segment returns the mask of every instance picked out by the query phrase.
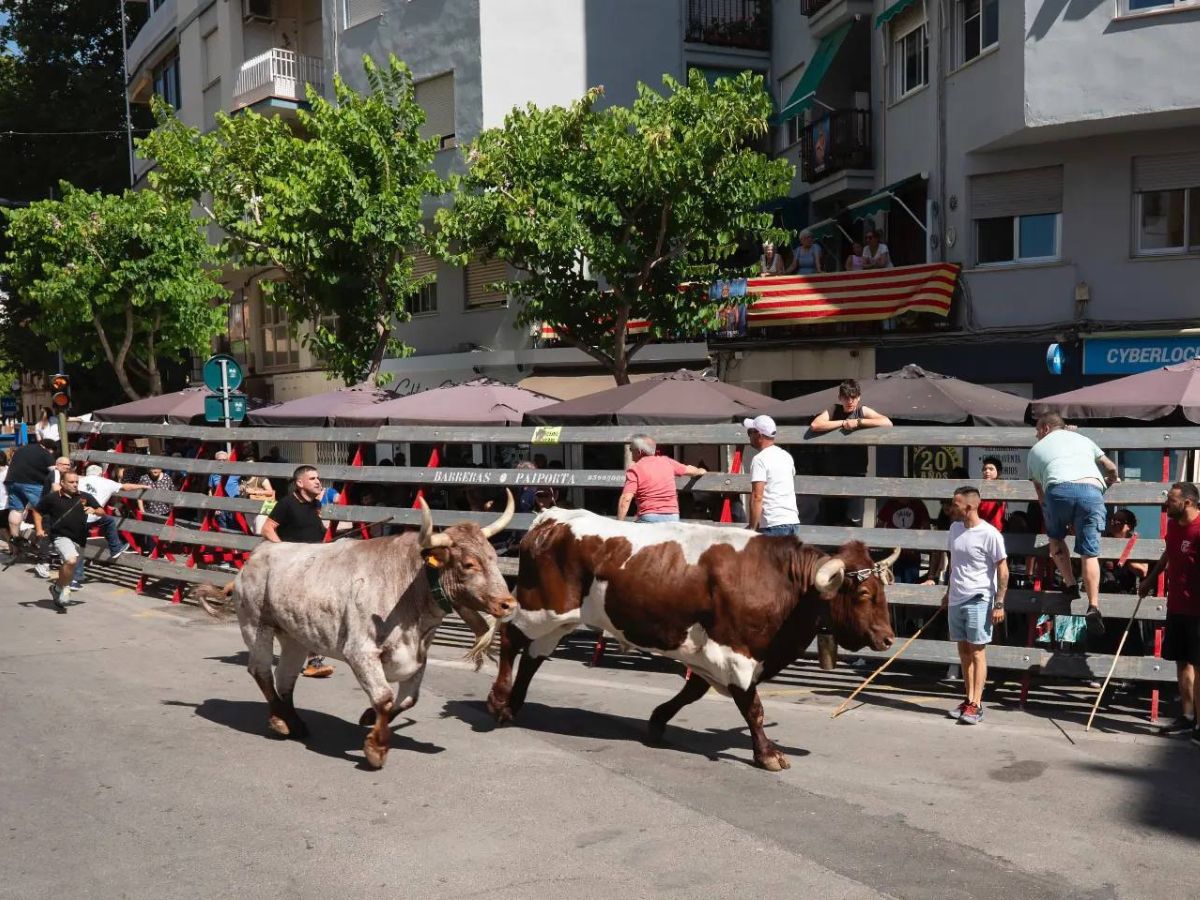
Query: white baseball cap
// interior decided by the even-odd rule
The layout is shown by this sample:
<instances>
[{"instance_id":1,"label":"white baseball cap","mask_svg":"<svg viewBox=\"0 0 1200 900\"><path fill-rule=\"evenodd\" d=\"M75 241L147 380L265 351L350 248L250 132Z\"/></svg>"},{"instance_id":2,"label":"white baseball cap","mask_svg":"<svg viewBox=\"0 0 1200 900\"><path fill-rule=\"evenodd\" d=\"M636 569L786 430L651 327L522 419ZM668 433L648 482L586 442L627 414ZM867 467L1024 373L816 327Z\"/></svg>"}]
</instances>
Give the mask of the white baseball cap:
<instances>
[{"instance_id":1,"label":"white baseball cap","mask_svg":"<svg viewBox=\"0 0 1200 900\"><path fill-rule=\"evenodd\" d=\"M775 421L770 417L766 415L759 415L753 418L748 418L743 421L744 427L748 430L755 430L765 437L774 438L777 432L777 427Z\"/></svg>"}]
</instances>

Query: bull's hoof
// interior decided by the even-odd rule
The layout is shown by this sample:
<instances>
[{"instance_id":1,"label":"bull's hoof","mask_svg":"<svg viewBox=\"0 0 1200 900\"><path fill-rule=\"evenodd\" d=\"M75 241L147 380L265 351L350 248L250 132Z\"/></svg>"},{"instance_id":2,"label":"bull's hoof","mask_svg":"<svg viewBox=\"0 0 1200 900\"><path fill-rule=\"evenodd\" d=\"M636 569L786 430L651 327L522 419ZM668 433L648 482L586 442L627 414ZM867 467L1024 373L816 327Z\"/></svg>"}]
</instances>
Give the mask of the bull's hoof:
<instances>
[{"instance_id":1,"label":"bull's hoof","mask_svg":"<svg viewBox=\"0 0 1200 900\"><path fill-rule=\"evenodd\" d=\"M287 722L282 718L275 716L268 717L268 726L271 731L281 736L286 737L292 736L292 731Z\"/></svg>"},{"instance_id":2,"label":"bull's hoof","mask_svg":"<svg viewBox=\"0 0 1200 900\"><path fill-rule=\"evenodd\" d=\"M499 699L495 691L488 694L486 707L497 723L503 724L512 722L515 714L509 704L508 698Z\"/></svg>"},{"instance_id":3,"label":"bull's hoof","mask_svg":"<svg viewBox=\"0 0 1200 900\"><path fill-rule=\"evenodd\" d=\"M790 762L784 754L778 751L759 757L755 757L755 764L760 767L768 771L777 772L790 768Z\"/></svg>"},{"instance_id":4,"label":"bull's hoof","mask_svg":"<svg viewBox=\"0 0 1200 900\"><path fill-rule=\"evenodd\" d=\"M662 745L665 741L665 722L658 722L653 719L649 719L647 727L647 733L646 742L651 745L658 746Z\"/></svg>"},{"instance_id":5,"label":"bull's hoof","mask_svg":"<svg viewBox=\"0 0 1200 900\"><path fill-rule=\"evenodd\" d=\"M377 746L369 737L364 744L364 751L368 765L375 769L379 769L383 767L386 761L389 748Z\"/></svg>"},{"instance_id":6,"label":"bull's hoof","mask_svg":"<svg viewBox=\"0 0 1200 900\"><path fill-rule=\"evenodd\" d=\"M359 722L360 725L366 727L373 727L376 721L376 713L374 707L368 707L360 717Z\"/></svg>"}]
</instances>

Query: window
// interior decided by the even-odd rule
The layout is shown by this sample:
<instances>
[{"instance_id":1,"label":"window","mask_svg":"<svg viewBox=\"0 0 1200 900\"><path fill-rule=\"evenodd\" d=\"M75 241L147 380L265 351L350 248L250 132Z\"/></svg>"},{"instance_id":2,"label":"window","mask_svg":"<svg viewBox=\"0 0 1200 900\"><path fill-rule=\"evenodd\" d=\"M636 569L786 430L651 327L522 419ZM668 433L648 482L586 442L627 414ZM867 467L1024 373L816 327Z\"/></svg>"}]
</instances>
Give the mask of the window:
<instances>
[{"instance_id":1,"label":"window","mask_svg":"<svg viewBox=\"0 0 1200 900\"><path fill-rule=\"evenodd\" d=\"M1061 214L1056 213L1001 217L977 220L977 261L979 265L1002 263L1055 260L1059 257L1059 238Z\"/></svg>"},{"instance_id":2,"label":"window","mask_svg":"<svg viewBox=\"0 0 1200 900\"><path fill-rule=\"evenodd\" d=\"M203 74L204 84L207 85L220 76L221 70L218 51L219 52L218 31L214 29L202 36L202 55L204 70Z\"/></svg>"},{"instance_id":3,"label":"window","mask_svg":"<svg viewBox=\"0 0 1200 900\"><path fill-rule=\"evenodd\" d=\"M275 368L299 364L299 349L298 342L293 334L286 310L264 300L262 329L263 345L263 368Z\"/></svg>"},{"instance_id":4,"label":"window","mask_svg":"<svg viewBox=\"0 0 1200 900\"><path fill-rule=\"evenodd\" d=\"M1060 258L1063 169L1060 165L1040 168L976 175L970 177L971 217L975 222L976 263L982 265L1054 260Z\"/></svg>"},{"instance_id":5,"label":"window","mask_svg":"<svg viewBox=\"0 0 1200 900\"><path fill-rule=\"evenodd\" d=\"M250 368L250 334L249 307L245 299L244 291L238 290L232 296L229 305L229 325L228 352L240 363L246 368Z\"/></svg>"},{"instance_id":6,"label":"window","mask_svg":"<svg viewBox=\"0 0 1200 900\"><path fill-rule=\"evenodd\" d=\"M364 23L383 14L383 0L342 0L343 8L343 28L348 29Z\"/></svg>"},{"instance_id":7,"label":"window","mask_svg":"<svg viewBox=\"0 0 1200 900\"><path fill-rule=\"evenodd\" d=\"M506 305L508 295L502 290L493 290L489 286L497 282L507 281L510 277L506 264L502 260L490 259L474 256L466 269L466 305L468 309L500 305Z\"/></svg>"},{"instance_id":8,"label":"window","mask_svg":"<svg viewBox=\"0 0 1200 900\"><path fill-rule=\"evenodd\" d=\"M1134 14L1142 12L1163 11L1175 9L1183 9L1200 7L1200 0L1120 0L1120 14Z\"/></svg>"},{"instance_id":9,"label":"window","mask_svg":"<svg viewBox=\"0 0 1200 900\"><path fill-rule=\"evenodd\" d=\"M801 64L778 80L778 101L775 107L780 110L784 109L795 90L802 76L805 66ZM785 150L800 142L803 130L803 115L793 115L780 127L779 136L782 145L780 149Z\"/></svg>"},{"instance_id":10,"label":"window","mask_svg":"<svg viewBox=\"0 0 1200 900\"><path fill-rule=\"evenodd\" d=\"M415 250L412 255L413 259L413 274L418 277L433 275L434 279L422 286L418 292L406 298L406 309L410 316L430 315L437 313L437 260L420 250Z\"/></svg>"},{"instance_id":11,"label":"window","mask_svg":"<svg viewBox=\"0 0 1200 900\"><path fill-rule=\"evenodd\" d=\"M156 11L166 4L169 0L151 0L151 13Z\"/></svg>"},{"instance_id":12,"label":"window","mask_svg":"<svg viewBox=\"0 0 1200 900\"><path fill-rule=\"evenodd\" d=\"M976 58L985 50L998 44L999 38L999 0L960 0L956 4L956 33L958 37L958 53L957 64L962 65Z\"/></svg>"},{"instance_id":13,"label":"window","mask_svg":"<svg viewBox=\"0 0 1200 900\"><path fill-rule=\"evenodd\" d=\"M456 147L455 123L454 73L450 72L416 83L414 87L414 98L418 105L422 107L426 115L426 120L419 133L422 139L438 139L438 150Z\"/></svg>"},{"instance_id":14,"label":"window","mask_svg":"<svg viewBox=\"0 0 1200 900\"><path fill-rule=\"evenodd\" d=\"M1192 253L1200 252L1200 150L1181 153L1136 157L1133 161L1134 222L1134 252L1141 255Z\"/></svg>"},{"instance_id":15,"label":"window","mask_svg":"<svg viewBox=\"0 0 1200 900\"><path fill-rule=\"evenodd\" d=\"M177 53L165 60L153 69L153 92L174 108L178 110L181 106L181 96L179 70L179 58Z\"/></svg>"},{"instance_id":16,"label":"window","mask_svg":"<svg viewBox=\"0 0 1200 900\"><path fill-rule=\"evenodd\" d=\"M928 35L926 22L922 21L914 27L902 32L900 27L894 28L893 53L892 59L893 77L893 100L899 100L928 83Z\"/></svg>"}]
</instances>

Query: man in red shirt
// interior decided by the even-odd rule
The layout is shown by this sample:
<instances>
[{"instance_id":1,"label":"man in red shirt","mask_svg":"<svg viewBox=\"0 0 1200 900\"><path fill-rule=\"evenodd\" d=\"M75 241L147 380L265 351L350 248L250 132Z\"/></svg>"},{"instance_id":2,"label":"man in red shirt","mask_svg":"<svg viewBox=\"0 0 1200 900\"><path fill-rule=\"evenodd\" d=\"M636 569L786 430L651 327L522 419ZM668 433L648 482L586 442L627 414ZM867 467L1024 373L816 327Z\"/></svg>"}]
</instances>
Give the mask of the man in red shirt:
<instances>
[{"instance_id":1,"label":"man in red shirt","mask_svg":"<svg viewBox=\"0 0 1200 900\"><path fill-rule=\"evenodd\" d=\"M1167 614L1162 656L1176 662L1182 710L1180 715L1170 724L1159 730L1163 735L1191 730L1193 743L1200 747L1200 720L1198 716L1195 677L1196 670L1200 663L1200 492L1193 483L1175 483L1169 491L1162 508L1169 518L1165 538L1165 551L1139 587L1139 595L1145 597L1154 587L1164 567L1167 572Z\"/></svg>"},{"instance_id":2,"label":"man in red shirt","mask_svg":"<svg viewBox=\"0 0 1200 900\"><path fill-rule=\"evenodd\" d=\"M617 518L623 521L627 516L631 503L636 500L637 506L637 522L660 522L679 521L680 517L675 481L675 477L683 475L706 475L706 469L682 464L667 456L655 456L656 442L647 435L639 434L631 437L630 446L633 463L626 471L626 482L618 503Z\"/></svg>"}]
</instances>

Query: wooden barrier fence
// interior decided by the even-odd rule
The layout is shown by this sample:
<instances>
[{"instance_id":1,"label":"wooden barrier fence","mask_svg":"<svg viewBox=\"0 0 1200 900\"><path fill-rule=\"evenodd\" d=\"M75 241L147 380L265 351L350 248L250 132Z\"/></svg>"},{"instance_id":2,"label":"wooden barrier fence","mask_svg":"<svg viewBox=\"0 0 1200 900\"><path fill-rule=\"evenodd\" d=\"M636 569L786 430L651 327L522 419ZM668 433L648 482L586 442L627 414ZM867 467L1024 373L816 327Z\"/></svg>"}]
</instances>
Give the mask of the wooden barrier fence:
<instances>
[{"instance_id":1,"label":"wooden barrier fence","mask_svg":"<svg viewBox=\"0 0 1200 900\"><path fill-rule=\"evenodd\" d=\"M379 443L495 443L529 445L531 454L547 444L624 444L634 431L648 431L662 444L742 447L746 432L737 425L626 427L475 427L283 428L244 427L232 432L206 427L105 423L72 428L78 447L71 456L81 465L160 467L206 484L209 475L264 475L278 479L289 478L296 464L213 460L211 456L231 437L238 443L336 443L362 447ZM219 529L215 513L239 513L249 524L262 510L261 502L182 491L145 490L140 499L168 503L172 514L162 523L127 514L119 520L121 531L154 541L151 558L127 554L117 565L139 570L143 577L182 583L227 583L231 573L207 567L218 558L236 565L262 539L252 534ZM620 489L625 479L622 471L347 465L321 465L323 482L453 488L474 486L491 489L536 487ZM1029 448L1035 439L1033 428L901 427L811 436L804 427L781 427L777 443L794 448L916 446ZM1161 450L1162 481L1123 482L1109 489L1105 502L1121 505L1159 505L1171 480L1171 453L1200 447L1200 428L1080 429L1107 450ZM942 479L800 475L795 480L796 493L829 497L942 499L956 486ZM993 645L988 654L990 668L1074 679L1102 679L1113 659L1109 655L1058 652L1033 646L1032 632L1025 647ZM830 547L855 538L882 552L895 547L926 552L945 550L945 532L805 525L799 532L803 541ZM418 525L421 514L413 508L327 504L321 514L335 527L353 525L362 533L373 524ZM1082 615L1085 601L1068 604L1057 590L1010 589L1007 604L1008 613ZM1175 681L1174 667L1156 655L1122 657L1114 677L1155 683ZM678 479L679 490L729 495L750 491L746 474L712 473ZM199 456L192 458L125 452L131 438L199 440ZM1164 550L1161 539L1139 539L1130 549L1126 540L1102 539L1101 558L1155 561ZM891 603L931 610L939 605L944 587L896 583L888 592ZM1029 481L1002 480L976 483L983 498L1019 502L1036 499ZM958 664L957 649L948 641L918 640L904 658L929 663ZM1048 557L1045 535L1008 534L1005 538L1011 557ZM1122 621L1134 613L1135 597L1108 593L1100 598L1106 618ZM1158 630L1165 615L1165 600L1159 597L1143 604L1137 618ZM484 524L496 515L433 510L438 526L473 517ZM528 528L534 516L518 513L509 528L520 533ZM516 560L502 559L506 575L515 575ZM103 558L107 551L89 546L87 556ZM888 655L864 650L854 655L870 658ZM100 440L115 442L114 449L98 449ZM1157 715L1157 689L1151 715Z\"/></svg>"}]
</instances>

